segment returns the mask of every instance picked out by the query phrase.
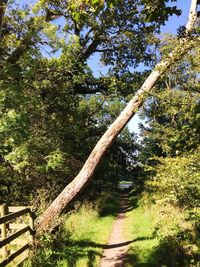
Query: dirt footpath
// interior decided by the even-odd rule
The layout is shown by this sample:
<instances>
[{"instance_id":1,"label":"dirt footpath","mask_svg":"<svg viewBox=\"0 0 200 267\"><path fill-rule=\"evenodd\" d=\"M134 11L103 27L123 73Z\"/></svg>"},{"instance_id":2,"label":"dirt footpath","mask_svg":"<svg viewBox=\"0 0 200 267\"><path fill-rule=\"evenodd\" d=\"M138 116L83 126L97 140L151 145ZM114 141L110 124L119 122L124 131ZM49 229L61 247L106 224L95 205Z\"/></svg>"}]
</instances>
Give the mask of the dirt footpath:
<instances>
[{"instance_id":1,"label":"dirt footpath","mask_svg":"<svg viewBox=\"0 0 200 267\"><path fill-rule=\"evenodd\" d=\"M110 238L108 244L104 250L104 252L100 262L100 267L120 267L124 266L124 261L128 250L128 246L131 242L123 237L123 230L124 224L126 217L126 212L129 207L128 206L128 196L127 194L123 194L121 199L120 206L120 211L114 223Z\"/></svg>"}]
</instances>

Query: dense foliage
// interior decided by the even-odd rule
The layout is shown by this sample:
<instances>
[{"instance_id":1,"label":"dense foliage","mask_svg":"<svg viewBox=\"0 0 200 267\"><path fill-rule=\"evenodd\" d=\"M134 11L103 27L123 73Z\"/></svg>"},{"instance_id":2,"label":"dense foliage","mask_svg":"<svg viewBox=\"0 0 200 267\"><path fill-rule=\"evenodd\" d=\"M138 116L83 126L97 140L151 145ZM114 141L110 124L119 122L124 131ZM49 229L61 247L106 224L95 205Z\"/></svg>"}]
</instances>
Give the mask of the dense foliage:
<instances>
[{"instance_id":1,"label":"dense foliage","mask_svg":"<svg viewBox=\"0 0 200 267\"><path fill-rule=\"evenodd\" d=\"M137 67L141 62L148 65L153 60L150 47L148 44L154 33L169 15L179 12L174 8L166 8L164 1L160 1L160 7L162 11L166 9L164 16L160 18L149 19L149 13L153 3L147 3L143 1L91 1L87 0L79 1L45 1L41 0L20 2L14 1L3 1L0 11L0 69L0 106L1 110L0 131L1 144L0 148L1 202L5 201L11 204L27 204L34 199L38 206L38 201L45 197L45 201L51 201L76 174L80 169L92 148L110 123L119 113L126 102L126 98L136 90L141 75L137 72L132 74L128 71L128 67ZM118 139L96 174L97 182L97 190L101 190L102 183L111 182L115 184L123 176L128 176L133 165L129 159L134 153L135 144L129 132L125 130ZM110 72L106 75L95 76L88 64L88 59L95 54L100 55L101 63L109 66Z\"/></svg>"},{"instance_id":2,"label":"dense foliage","mask_svg":"<svg viewBox=\"0 0 200 267\"><path fill-rule=\"evenodd\" d=\"M199 223L200 219L200 167L199 162L200 118L199 114L200 108L199 73L200 68L199 61L199 47L184 58L182 62L170 69L166 77L158 84L153 93L146 102L142 112L143 118L146 118L146 123L142 128L143 138L141 145L140 160L144 165L146 181L143 199L144 205L149 207L152 211L154 220L154 233L160 240L156 250L158 255L162 255L158 261L159 264L165 264L168 266L197 266L200 259L199 251L200 239L200 227Z\"/></svg>"},{"instance_id":3,"label":"dense foliage","mask_svg":"<svg viewBox=\"0 0 200 267\"><path fill-rule=\"evenodd\" d=\"M13 2L8 2L4 19L2 23L1 40L1 112L1 201L6 201L10 204L27 204L39 194L46 197L48 201L52 200L73 177L78 172L95 143L105 130L110 121L120 112L122 104L120 94L115 89L115 79L113 75L106 77L95 78L87 63L88 58L99 49L105 49L104 60L108 60L111 55L106 55L108 46L110 50L112 42L116 44L115 53L120 53L121 49L117 43L118 33L116 38L110 38L111 31L117 31L120 36L124 34L126 21L133 19L138 28L134 33L141 34L140 29L144 23L138 17L136 11L134 17L129 4L122 5L124 15L118 8L93 4L94 8L90 9L87 2L80 7L72 2L61 3L57 1L52 2L38 1L32 6L21 6ZM108 181L111 177L111 169L116 175L123 172L123 165L129 164L127 159L132 141L129 134L126 130L120 137L117 142L121 149L115 146L108 157L104 166L99 171L99 180L106 175ZM145 41L140 54L132 59L135 63L140 61L140 55L145 57ZM134 34L130 23L130 29L126 29L127 33ZM114 184L119 179L120 174L114 178ZM120 23L113 26L114 19ZM113 53L113 65L116 57ZM123 22L116 17L122 17ZM117 61L122 62L122 58ZM130 37L126 39L130 41Z\"/></svg>"}]
</instances>

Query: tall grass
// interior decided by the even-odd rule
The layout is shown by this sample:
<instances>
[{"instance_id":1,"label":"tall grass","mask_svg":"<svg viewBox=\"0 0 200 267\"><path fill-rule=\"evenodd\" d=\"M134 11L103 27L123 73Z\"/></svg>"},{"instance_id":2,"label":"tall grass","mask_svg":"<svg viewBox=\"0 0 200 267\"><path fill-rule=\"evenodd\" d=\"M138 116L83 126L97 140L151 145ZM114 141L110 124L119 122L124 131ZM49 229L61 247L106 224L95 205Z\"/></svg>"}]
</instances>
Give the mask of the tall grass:
<instances>
[{"instance_id":1,"label":"tall grass","mask_svg":"<svg viewBox=\"0 0 200 267\"><path fill-rule=\"evenodd\" d=\"M199 262L198 236L199 232L191 231L191 225L190 221L183 220L182 211L170 206L165 205L160 207L148 199L149 201L145 198L145 193L139 201L136 193L135 196L131 196L132 208L127 214L127 218L125 224L125 234L130 243L125 265L127 267L157 267L161 266L172 267L200 266Z\"/></svg>"},{"instance_id":2,"label":"tall grass","mask_svg":"<svg viewBox=\"0 0 200 267\"><path fill-rule=\"evenodd\" d=\"M153 267L157 266L152 254L157 245L158 245L159 241L154 235L154 217L150 210L145 208L139 201L136 196L131 196L130 199L133 209L127 213L127 218L125 224L124 233L127 239L131 241L129 248L125 266L128 267L134 266L135 267L149 267Z\"/></svg>"},{"instance_id":3,"label":"tall grass","mask_svg":"<svg viewBox=\"0 0 200 267\"><path fill-rule=\"evenodd\" d=\"M43 267L52 266L70 267L74 266L79 267L97 267L104 248L108 241L109 237L116 214L118 212L119 202L118 195L114 194L112 196L107 193L101 196L95 203L87 202L82 204L78 203L76 206L75 210L65 215L62 219L62 225L59 230L50 236L44 236L41 244L41 248L37 251L35 256L24 265L27 266L45 266Z\"/></svg>"}]
</instances>

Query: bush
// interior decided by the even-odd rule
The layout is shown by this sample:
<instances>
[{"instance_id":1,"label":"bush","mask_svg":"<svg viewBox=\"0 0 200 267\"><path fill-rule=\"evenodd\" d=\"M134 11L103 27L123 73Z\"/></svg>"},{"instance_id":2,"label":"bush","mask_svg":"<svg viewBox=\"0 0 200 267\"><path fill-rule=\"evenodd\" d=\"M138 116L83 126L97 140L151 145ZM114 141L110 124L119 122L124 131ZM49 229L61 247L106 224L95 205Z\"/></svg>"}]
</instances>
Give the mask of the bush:
<instances>
[{"instance_id":1,"label":"bush","mask_svg":"<svg viewBox=\"0 0 200 267\"><path fill-rule=\"evenodd\" d=\"M199 148L191 154L184 156L172 158L160 158L160 164L157 168L157 173L151 180L147 182L146 191L149 192L144 194L143 202L148 204L151 208L155 218L154 234L158 237L160 241L154 256L158 258L156 262L170 266L198 266L196 265L200 260L200 253L198 249L200 242L200 164L199 160L200 156L200 150Z\"/></svg>"}]
</instances>

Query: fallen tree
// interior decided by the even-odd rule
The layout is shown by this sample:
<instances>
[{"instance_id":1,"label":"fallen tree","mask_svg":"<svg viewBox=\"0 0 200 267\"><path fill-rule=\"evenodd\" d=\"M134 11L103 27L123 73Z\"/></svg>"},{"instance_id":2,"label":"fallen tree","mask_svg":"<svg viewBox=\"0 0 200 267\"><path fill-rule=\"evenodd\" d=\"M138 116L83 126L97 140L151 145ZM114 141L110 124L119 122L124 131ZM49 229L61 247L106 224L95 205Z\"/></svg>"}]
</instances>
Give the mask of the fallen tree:
<instances>
[{"instance_id":1,"label":"fallen tree","mask_svg":"<svg viewBox=\"0 0 200 267\"><path fill-rule=\"evenodd\" d=\"M195 36L191 34L195 26L197 15L197 0L191 0L191 4L189 16L188 21L186 25L186 30L185 37L179 40L177 45L173 52L169 54L167 58L160 62L151 73L136 94L132 100L130 101L122 112L104 134L98 142L92 151L78 175L74 179L71 183L67 185L64 189L41 216L38 220L37 225L37 232L43 232L48 231L52 226L56 219L61 213L66 206L83 188L92 178L95 171L100 161L104 155L108 150L114 140L119 134L141 106L151 90L155 84L159 79L166 71L172 64L180 60L186 52L196 46L200 42L200 38Z\"/></svg>"}]
</instances>

